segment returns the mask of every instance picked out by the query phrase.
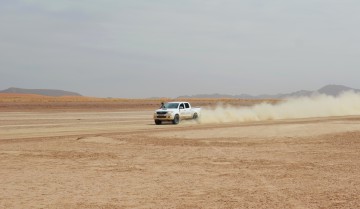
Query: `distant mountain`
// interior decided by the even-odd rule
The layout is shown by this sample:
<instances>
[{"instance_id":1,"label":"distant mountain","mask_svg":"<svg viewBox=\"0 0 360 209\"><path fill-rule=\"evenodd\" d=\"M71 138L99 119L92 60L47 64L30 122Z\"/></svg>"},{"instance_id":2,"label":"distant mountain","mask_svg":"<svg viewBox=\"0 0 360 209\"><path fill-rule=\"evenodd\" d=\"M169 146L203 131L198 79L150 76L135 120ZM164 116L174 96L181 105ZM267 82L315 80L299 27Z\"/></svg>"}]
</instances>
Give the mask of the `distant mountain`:
<instances>
[{"instance_id":1,"label":"distant mountain","mask_svg":"<svg viewBox=\"0 0 360 209\"><path fill-rule=\"evenodd\" d=\"M315 94L319 94L317 93L324 94L333 96L337 96L343 92L348 91L353 91L357 93L360 93L360 89L354 89L346 86L340 85L327 85L315 91L302 90L290 93L282 94L275 94L271 95L269 94L264 94L256 96L254 96L247 94L234 95L220 94L203 94L188 96L181 96L177 98L231 98L252 99L277 99L293 97L309 96Z\"/></svg>"},{"instance_id":2,"label":"distant mountain","mask_svg":"<svg viewBox=\"0 0 360 209\"><path fill-rule=\"evenodd\" d=\"M327 85L318 90L317 92L323 94L331 95L336 96L340 94L345 91L349 91L360 92L360 90L358 89L354 89L346 86L340 85Z\"/></svg>"},{"instance_id":3,"label":"distant mountain","mask_svg":"<svg viewBox=\"0 0 360 209\"><path fill-rule=\"evenodd\" d=\"M56 97L61 96L83 96L79 94L74 92L65 91L61 90L47 89L28 89L16 88L12 87L5 90L0 91L0 93L6 93L25 94L34 94L48 96L52 96Z\"/></svg>"}]
</instances>

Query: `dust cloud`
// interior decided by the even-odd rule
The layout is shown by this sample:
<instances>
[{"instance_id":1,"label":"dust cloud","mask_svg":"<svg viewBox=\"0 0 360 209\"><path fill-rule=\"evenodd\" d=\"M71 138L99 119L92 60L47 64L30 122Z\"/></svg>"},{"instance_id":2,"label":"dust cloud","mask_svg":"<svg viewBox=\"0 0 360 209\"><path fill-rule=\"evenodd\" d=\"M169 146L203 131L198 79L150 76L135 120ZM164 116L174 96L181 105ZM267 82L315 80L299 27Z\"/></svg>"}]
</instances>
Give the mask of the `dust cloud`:
<instances>
[{"instance_id":1,"label":"dust cloud","mask_svg":"<svg viewBox=\"0 0 360 209\"><path fill-rule=\"evenodd\" d=\"M236 122L258 121L282 119L308 118L313 117L345 116L348 115L360 115L360 94L350 91L343 93L336 97L322 94L313 95L309 97L288 98L282 102L275 104L264 103L249 107L237 107L226 105L219 105L215 108L211 109L203 109L199 121L201 123L213 123Z\"/></svg>"}]
</instances>

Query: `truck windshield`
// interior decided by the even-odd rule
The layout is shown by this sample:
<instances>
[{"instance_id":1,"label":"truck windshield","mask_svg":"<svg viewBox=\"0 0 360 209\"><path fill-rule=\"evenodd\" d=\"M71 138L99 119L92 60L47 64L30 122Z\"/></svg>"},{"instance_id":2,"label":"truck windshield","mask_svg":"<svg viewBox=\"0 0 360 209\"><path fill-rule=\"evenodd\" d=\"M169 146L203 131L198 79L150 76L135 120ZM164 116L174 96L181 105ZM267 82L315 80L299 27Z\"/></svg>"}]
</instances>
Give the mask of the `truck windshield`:
<instances>
[{"instance_id":1,"label":"truck windshield","mask_svg":"<svg viewBox=\"0 0 360 209\"><path fill-rule=\"evenodd\" d=\"M170 109L174 109L178 108L179 103L166 103L163 108Z\"/></svg>"}]
</instances>

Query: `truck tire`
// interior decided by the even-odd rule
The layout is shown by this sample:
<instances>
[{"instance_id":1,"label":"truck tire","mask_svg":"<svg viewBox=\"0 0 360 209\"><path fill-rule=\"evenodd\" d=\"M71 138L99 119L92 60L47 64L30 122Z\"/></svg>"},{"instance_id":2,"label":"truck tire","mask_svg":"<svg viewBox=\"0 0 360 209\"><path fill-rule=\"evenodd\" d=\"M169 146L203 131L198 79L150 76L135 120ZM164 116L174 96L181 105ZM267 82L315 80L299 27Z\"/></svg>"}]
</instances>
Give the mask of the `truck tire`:
<instances>
[{"instance_id":1,"label":"truck tire","mask_svg":"<svg viewBox=\"0 0 360 209\"><path fill-rule=\"evenodd\" d=\"M172 122L174 124L178 124L180 122L180 118L178 114L176 114Z\"/></svg>"},{"instance_id":2,"label":"truck tire","mask_svg":"<svg viewBox=\"0 0 360 209\"><path fill-rule=\"evenodd\" d=\"M162 121L160 120L155 120L155 124L157 125L161 125L162 123Z\"/></svg>"},{"instance_id":3,"label":"truck tire","mask_svg":"<svg viewBox=\"0 0 360 209\"><path fill-rule=\"evenodd\" d=\"M194 120L198 119L198 114L196 113L193 114L193 118Z\"/></svg>"}]
</instances>

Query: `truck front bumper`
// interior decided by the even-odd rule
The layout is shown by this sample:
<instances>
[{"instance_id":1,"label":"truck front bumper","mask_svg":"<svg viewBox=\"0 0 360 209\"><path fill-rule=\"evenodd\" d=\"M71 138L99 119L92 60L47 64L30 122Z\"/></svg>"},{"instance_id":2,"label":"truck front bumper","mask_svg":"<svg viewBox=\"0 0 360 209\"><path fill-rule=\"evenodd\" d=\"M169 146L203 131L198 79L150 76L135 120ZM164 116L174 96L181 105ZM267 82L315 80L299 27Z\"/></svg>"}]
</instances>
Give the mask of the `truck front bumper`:
<instances>
[{"instance_id":1,"label":"truck front bumper","mask_svg":"<svg viewBox=\"0 0 360 209\"><path fill-rule=\"evenodd\" d=\"M174 120L174 115L172 114L154 114L153 119L154 117L154 120L169 121Z\"/></svg>"}]
</instances>

